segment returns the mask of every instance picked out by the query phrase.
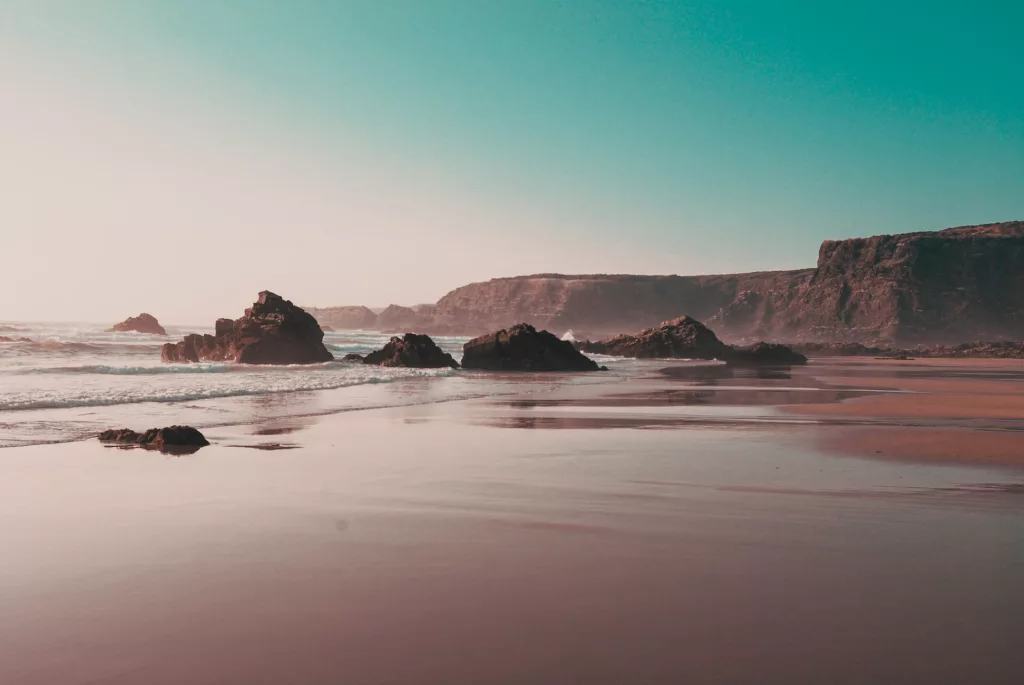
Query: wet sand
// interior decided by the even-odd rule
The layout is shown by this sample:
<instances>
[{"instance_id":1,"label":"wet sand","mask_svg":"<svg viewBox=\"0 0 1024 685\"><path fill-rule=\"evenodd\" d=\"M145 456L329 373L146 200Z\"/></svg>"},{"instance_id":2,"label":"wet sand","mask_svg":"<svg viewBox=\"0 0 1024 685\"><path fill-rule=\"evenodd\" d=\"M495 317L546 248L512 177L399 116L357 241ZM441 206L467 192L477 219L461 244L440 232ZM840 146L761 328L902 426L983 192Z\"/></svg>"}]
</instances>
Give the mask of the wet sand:
<instances>
[{"instance_id":1,"label":"wet sand","mask_svg":"<svg viewBox=\"0 0 1024 685\"><path fill-rule=\"evenodd\" d=\"M878 361L836 360L815 370L817 379L829 384L865 389L894 391L849 397L839 401L784 406L782 410L790 414L863 423L855 427L823 431L818 439L822 448L843 453L912 459L924 462L957 462L1024 465L1024 362L1016 360L930 360Z\"/></svg>"},{"instance_id":2,"label":"wet sand","mask_svg":"<svg viewBox=\"0 0 1024 685\"><path fill-rule=\"evenodd\" d=\"M1024 464L1012 459L970 459L995 434L1004 457L1023 444L1016 417L979 417L966 401L951 424L926 413L863 415L860 405L903 396L881 393L866 377L898 390L936 374L953 386L944 395L1014 397L990 384L1023 382L1012 366L900 366L906 377L883 365L837 361L800 369L752 372L649 364L641 372L603 385L564 387L524 378L513 396L469 399L210 429L211 446L185 458L103 447L95 441L0 450L0 684L124 684L545 683L1017 683L1024 663L1016 638L1024 629L1024 527ZM946 457L927 445L971 449L966 458ZM904 439L907 429L928 437Z\"/></svg>"}]
</instances>

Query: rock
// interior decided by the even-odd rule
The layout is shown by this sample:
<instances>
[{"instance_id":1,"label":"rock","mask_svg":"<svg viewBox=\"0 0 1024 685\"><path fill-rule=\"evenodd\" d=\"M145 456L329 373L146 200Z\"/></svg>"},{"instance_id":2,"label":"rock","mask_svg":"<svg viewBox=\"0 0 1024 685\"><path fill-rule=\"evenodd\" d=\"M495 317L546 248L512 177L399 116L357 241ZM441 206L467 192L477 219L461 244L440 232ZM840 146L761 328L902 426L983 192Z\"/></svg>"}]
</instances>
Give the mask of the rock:
<instances>
[{"instance_id":1,"label":"rock","mask_svg":"<svg viewBox=\"0 0 1024 685\"><path fill-rule=\"evenodd\" d=\"M859 343L799 343L791 346L794 350L810 357L853 356L878 356L887 354L891 352L890 348L866 346Z\"/></svg>"},{"instance_id":2,"label":"rock","mask_svg":"<svg viewBox=\"0 0 1024 685\"><path fill-rule=\"evenodd\" d=\"M522 323L469 341L464 345L463 368L504 371L597 371L601 368L594 362L579 352L571 342L561 340L548 331L538 331L529 324Z\"/></svg>"},{"instance_id":3,"label":"rock","mask_svg":"<svg viewBox=\"0 0 1024 685\"><path fill-rule=\"evenodd\" d=\"M727 357L727 361L731 364L774 365L802 365L807 363L807 357L795 351L786 345L762 342L752 346L734 348L732 354Z\"/></svg>"},{"instance_id":4,"label":"rock","mask_svg":"<svg viewBox=\"0 0 1024 685\"><path fill-rule=\"evenodd\" d=\"M164 452L173 452L182 453L193 452L202 447L210 444L200 431L192 427L175 425L170 427L150 429L141 434L130 429L112 429L101 432L98 436L99 441L116 443L120 445L133 445L149 449L154 449Z\"/></svg>"},{"instance_id":5,"label":"rock","mask_svg":"<svg viewBox=\"0 0 1024 685\"><path fill-rule=\"evenodd\" d=\"M187 334L181 343L165 343L161 349L161 356L164 361L177 363L184 362L200 362L200 349L203 353L202 359L210 359L219 353L214 335Z\"/></svg>"},{"instance_id":6,"label":"rock","mask_svg":"<svg viewBox=\"0 0 1024 685\"><path fill-rule=\"evenodd\" d=\"M269 291L263 291L254 305L245 311L245 315L237 320L219 319L215 325L215 335L188 334L181 342L164 344L161 357L168 362L226 361L251 364L305 364L331 361L334 357L323 344L323 332L314 317L292 303Z\"/></svg>"},{"instance_id":7,"label":"rock","mask_svg":"<svg viewBox=\"0 0 1024 685\"><path fill-rule=\"evenodd\" d=\"M125 428L123 429L111 429L103 431L98 435L98 440L106 442L131 443L138 443L142 435L130 429Z\"/></svg>"},{"instance_id":8,"label":"rock","mask_svg":"<svg viewBox=\"0 0 1024 685\"><path fill-rule=\"evenodd\" d=\"M394 337L380 350L370 353L363 359L362 363L390 367L433 368L459 368L458 364L451 355L440 349L429 336L407 333L400 337Z\"/></svg>"},{"instance_id":9,"label":"rock","mask_svg":"<svg viewBox=\"0 0 1024 685\"><path fill-rule=\"evenodd\" d=\"M142 313L136 317L130 317L122 322L115 325L108 330L111 332L134 332L158 335L167 335L166 330L161 326L156 318L147 313Z\"/></svg>"},{"instance_id":10,"label":"rock","mask_svg":"<svg viewBox=\"0 0 1024 685\"><path fill-rule=\"evenodd\" d=\"M588 341L578 344L583 351L624 357L651 358L716 359L724 360L732 356L732 349L718 339L714 332L692 317L685 316L661 323L656 327L644 330L634 335L622 335L596 342Z\"/></svg>"},{"instance_id":11,"label":"rock","mask_svg":"<svg viewBox=\"0 0 1024 685\"><path fill-rule=\"evenodd\" d=\"M356 353L349 353L343 356L343 361L356 362L362 363L364 359L363 355Z\"/></svg>"}]
</instances>

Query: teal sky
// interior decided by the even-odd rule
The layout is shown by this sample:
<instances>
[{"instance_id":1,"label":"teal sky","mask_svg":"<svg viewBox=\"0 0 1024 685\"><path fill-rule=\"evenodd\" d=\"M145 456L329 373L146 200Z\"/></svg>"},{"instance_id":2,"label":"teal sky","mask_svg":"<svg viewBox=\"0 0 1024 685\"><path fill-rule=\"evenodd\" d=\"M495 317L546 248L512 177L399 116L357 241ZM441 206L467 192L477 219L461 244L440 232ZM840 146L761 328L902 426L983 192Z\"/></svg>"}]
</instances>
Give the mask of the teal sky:
<instances>
[{"instance_id":1,"label":"teal sky","mask_svg":"<svg viewBox=\"0 0 1024 685\"><path fill-rule=\"evenodd\" d=\"M193 321L233 312L266 286L305 304L426 302L467 281L542 271L583 272L699 273L813 266L820 240L1024 218L1024 2L821 2L744 0L693 2L481 0L243 1L0 2L0 86L9 93L0 104L19 121L0 135L4 149L14 148L0 179L15 201L0 203L0 252L21 254L18 266L0 271L0 287L30 292L0 318L66 318L73 308L54 293L72 283L89 288L97 304L78 316L104 318L160 308L170 320ZM211 280L169 290L182 264ZM119 273L95 273L103 259L116 259Z\"/></svg>"}]
</instances>

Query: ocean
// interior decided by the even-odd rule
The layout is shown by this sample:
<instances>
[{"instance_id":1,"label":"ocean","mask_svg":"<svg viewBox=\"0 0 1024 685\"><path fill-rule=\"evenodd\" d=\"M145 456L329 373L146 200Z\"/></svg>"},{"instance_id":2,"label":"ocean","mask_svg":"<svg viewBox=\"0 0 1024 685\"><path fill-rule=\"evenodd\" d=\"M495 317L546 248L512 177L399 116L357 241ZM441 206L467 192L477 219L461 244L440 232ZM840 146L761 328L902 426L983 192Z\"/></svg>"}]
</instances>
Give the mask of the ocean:
<instances>
[{"instance_id":1,"label":"ocean","mask_svg":"<svg viewBox=\"0 0 1024 685\"><path fill-rule=\"evenodd\" d=\"M168 327L168 336L109 332L99 324L7 322L0 324L0 334L13 339L28 338L33 342L0 342L0 447L82 439L119 421L133 421L135 427L146 427L145 420L159 420L160 425L186 421L198 426L222 425L308 412L319 413L347 408L309 402L311 392L448 375L452 370L390 369L340 361L340 357L352 352L365 353L381 347L391 335L368 331L327 332L324 343L339 361L312 365L269 367L226 363L166 364L160 359L161 344L179 339L188 332L213 333L201 327ZM438 344L459 359L465 338L436 338ZM388 404L402 404L402 399L394 396ZM289 395L296 396L284 402L279 398Z\"/></svg>"},{"instance_id":2,"label":"ocean","mask_svg":"<svg viewBox=\"0 0 1024 685\"><path fill-rule=\"evenodd\" d=\"M393 334L370 331L326 332L324 343L338 360L321 364L286 366L257 366L228 363L171 364L161 361L160 348L163 343L180 340L186 333L213 333L212 328L167 326L168 336L110 332L107 325L88 323L0 322L0 335L13 339L28 338L32 342L0 342L0 448L85 439L107 428L129 427L137 430L180 423L200 427L260 423L270 420L375 408L437 402L519 392L523 383L506 375L478 374L442 369L385 368L340 361L348 352L364 354L382 347ZM555 375L541 381L554 387L569 383L607 382L611 377ZM459 361L465 337L434 337L435 342ZM453 380L443 384L427 382L442 376Z\"/></svg>"}]
</instances>

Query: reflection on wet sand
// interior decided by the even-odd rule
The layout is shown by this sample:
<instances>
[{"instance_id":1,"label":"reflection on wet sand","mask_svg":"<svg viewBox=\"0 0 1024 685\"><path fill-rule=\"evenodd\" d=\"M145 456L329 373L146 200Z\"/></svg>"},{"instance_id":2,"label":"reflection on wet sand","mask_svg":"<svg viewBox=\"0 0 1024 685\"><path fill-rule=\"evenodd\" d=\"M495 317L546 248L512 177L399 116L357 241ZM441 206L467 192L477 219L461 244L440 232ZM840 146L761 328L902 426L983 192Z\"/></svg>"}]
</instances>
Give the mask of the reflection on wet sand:
<instances>
[{"instance_id":1,"label":"reflection on wet sand","mask_svg":"<svg viewBox=\"0 0 1024 685\"><path fill-rule=\"evenodd\" d=\"M1024 378L1004 367L986 380L962 365L947 379L940 369L837 360L784 371L670 370L663 363L640 365L600 383L557 383L518 377L501 381L509 396L432 403L472 390L473 377L442 378L434 389L413 388L420 405L212 429L212 445L189 459L148 459L88 442L6 450L0 462L0 535L6 552L0 578L0 682L21 685L92 682L113 685L421 684L436 685L751 683L777 684L954 683L1017 684L1024 658L1013 637L1024 632L1024 528L1024 462L1019 461L1021 420L973 416L968 407L977 395L995 396ZM937 377L946 396L961 393L965 407L956 418L858 415L857 405L881 396L911 405L928 392L905 387ZM842 407L846 413L815 415L816 407ZM332 407L356 403L352 397L336 396Z\"/></svg>"}]
</instances>

